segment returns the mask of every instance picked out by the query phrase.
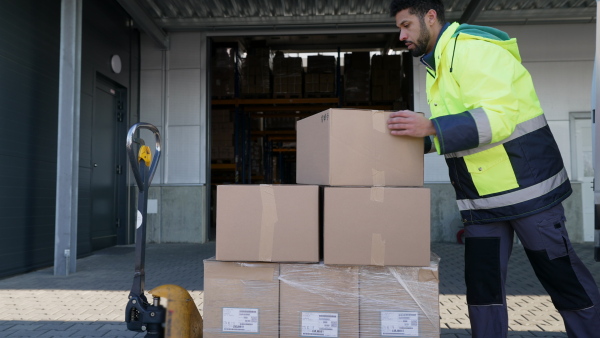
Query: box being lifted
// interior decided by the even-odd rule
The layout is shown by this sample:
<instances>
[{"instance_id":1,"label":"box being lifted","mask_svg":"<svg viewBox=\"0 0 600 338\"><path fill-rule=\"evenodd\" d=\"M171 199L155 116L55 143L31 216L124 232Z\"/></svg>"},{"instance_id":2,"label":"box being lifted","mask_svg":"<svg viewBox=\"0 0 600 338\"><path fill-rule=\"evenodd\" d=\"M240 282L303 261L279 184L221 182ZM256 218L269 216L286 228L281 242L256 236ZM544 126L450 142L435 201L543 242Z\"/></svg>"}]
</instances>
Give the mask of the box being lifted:
<instances>
[{"instance_id":1,"label":"box being lifted","mask_svg":"<svg viewBox=\"0 0 600 338\"><path fill-rule=\"evenodd\" d=\"M424 177L423 165L424 159L424 142L422 138L392 136L387 127L387 122L390 112L370 110L348 109L329 109L322 112L303 119L297 122L297 183L337 186L422 186Z\"/></svg>"},{"instance_id":2,"label":"box being lifted","mask_svg":"<svg viewBox=\"0 0 600 338\"><path fill-rule=\"evenodd\" d=\"M428 266L430 261L430 190L426 188L371 187L325 187L324 192L324 264L397 266Z\"/></svg>"},{"instance_id":3,"label":"box being lifted","mask_svg":"<svg viewBox=\"0 0 600 338\"><path fill-rule=\"evenodd\" d=\"M216 259L223 261L303 262L319 262L319 188L315 185L221 185L217 187L216 244Z\"/></svg>"}]
</instances>

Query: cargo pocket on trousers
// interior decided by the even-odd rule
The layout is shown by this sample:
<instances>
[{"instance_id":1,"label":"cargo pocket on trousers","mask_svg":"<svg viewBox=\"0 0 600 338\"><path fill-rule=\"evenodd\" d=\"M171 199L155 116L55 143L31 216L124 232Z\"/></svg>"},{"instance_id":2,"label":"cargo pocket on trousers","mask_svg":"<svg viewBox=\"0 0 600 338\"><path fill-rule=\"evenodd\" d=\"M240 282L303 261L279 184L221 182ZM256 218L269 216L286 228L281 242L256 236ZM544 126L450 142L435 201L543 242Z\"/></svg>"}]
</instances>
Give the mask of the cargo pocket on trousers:
<instances>
[{"instance_id":1,"label":"cargo pocket on trousers","mask_svg":"<svg viewBox=\"0 0 600 338\"><path fill-rule=\"evenodd\" d=\"M564 221L560 220L553 220L555 221L548 220L548 222L545 221L538 225L538 230L549 259L551 260L568 255L568 249L566 240L567 236L564 226Z\"/></svg>"}]
</instances>

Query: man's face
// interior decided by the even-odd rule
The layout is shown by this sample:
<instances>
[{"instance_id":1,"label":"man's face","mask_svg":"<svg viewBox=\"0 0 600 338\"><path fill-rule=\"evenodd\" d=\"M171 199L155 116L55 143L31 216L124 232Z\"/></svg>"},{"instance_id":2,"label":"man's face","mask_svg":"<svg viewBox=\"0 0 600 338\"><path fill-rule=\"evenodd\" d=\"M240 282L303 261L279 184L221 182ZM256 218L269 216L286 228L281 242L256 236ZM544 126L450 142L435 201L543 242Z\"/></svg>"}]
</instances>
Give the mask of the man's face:
<instances>
[{"instance_id":1,"label":"man's face","mask_svg":"<svg viewBox=\"0 0 600 338\"><path fill-rule=\"evenodd\" d=\"M408 8L397 13L395 17L397 27L400 29L400 33L399 37L400 41L404 41L408 49L411 53L413 57L419 57L427 53L431 43L431 34L424 22L424 18L420 18L416 15L410 14Z\"/></svg>"}]
</instances>

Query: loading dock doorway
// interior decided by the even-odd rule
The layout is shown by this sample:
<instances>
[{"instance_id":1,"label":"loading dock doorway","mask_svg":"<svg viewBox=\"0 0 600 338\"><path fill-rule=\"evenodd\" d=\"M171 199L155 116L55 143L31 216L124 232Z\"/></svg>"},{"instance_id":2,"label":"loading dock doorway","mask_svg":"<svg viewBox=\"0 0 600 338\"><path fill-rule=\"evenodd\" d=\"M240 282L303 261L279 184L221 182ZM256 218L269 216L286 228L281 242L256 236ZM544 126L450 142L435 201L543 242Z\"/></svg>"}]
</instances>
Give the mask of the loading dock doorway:
<instances>
[{"instance_id":1,"label":"loading dock doorway","mask_svg":"<svg viewBox=\"0 0 600 338\"><path fill-rule=\"evenodd\" d=\"M96 81L92 118L92 140L91 208L91 242L93 251L127 242L126 223L122 217L125 185L121 183L123 175L122 156L123 150L119 149L125 147L124 134L121 130L123 125L122 121L125 114L126 89L98 74Z\"/></svg>"}]
</instances>

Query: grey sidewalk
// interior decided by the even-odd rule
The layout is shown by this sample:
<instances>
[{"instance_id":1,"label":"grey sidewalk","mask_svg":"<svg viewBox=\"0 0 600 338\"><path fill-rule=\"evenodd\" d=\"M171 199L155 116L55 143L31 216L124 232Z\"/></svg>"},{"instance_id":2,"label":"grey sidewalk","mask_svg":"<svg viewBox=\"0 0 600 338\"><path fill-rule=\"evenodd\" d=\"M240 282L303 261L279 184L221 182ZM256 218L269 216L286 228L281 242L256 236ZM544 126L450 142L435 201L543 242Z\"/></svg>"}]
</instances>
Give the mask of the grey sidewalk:
<instances>
[{"instance_id":1,"label":"grey sidewalk","mask_svg":"<svg viewBox=\"0 0 600 338\"><path fill-rule=\"evenodd\" d=\"M123 320L127 296L132 284L134 265L134 246L109 248L77 261L77 273L67 277L55 277L51 268L0 280L0 337L144 337L144 333L128 332ZM511 337L566 337L561 319L535 277L522 248L516 245L511 258L507 286ZM214 242L202 245L190 244L151 244L147 246L146 263L146 291L163 284L176 284L188 289L198 305L202 309L203 271L202 259L214 256ZM448 338L469 337L469 326L465 301L463 275L463 245L448 243L432 243L432 250L442 258L440 265L440 293L441 337ZM582 259L591 270L596 280L600 282L600 264L593 261L593 244L575 244L575 248Z\"/></svg>"}]
</instances>

